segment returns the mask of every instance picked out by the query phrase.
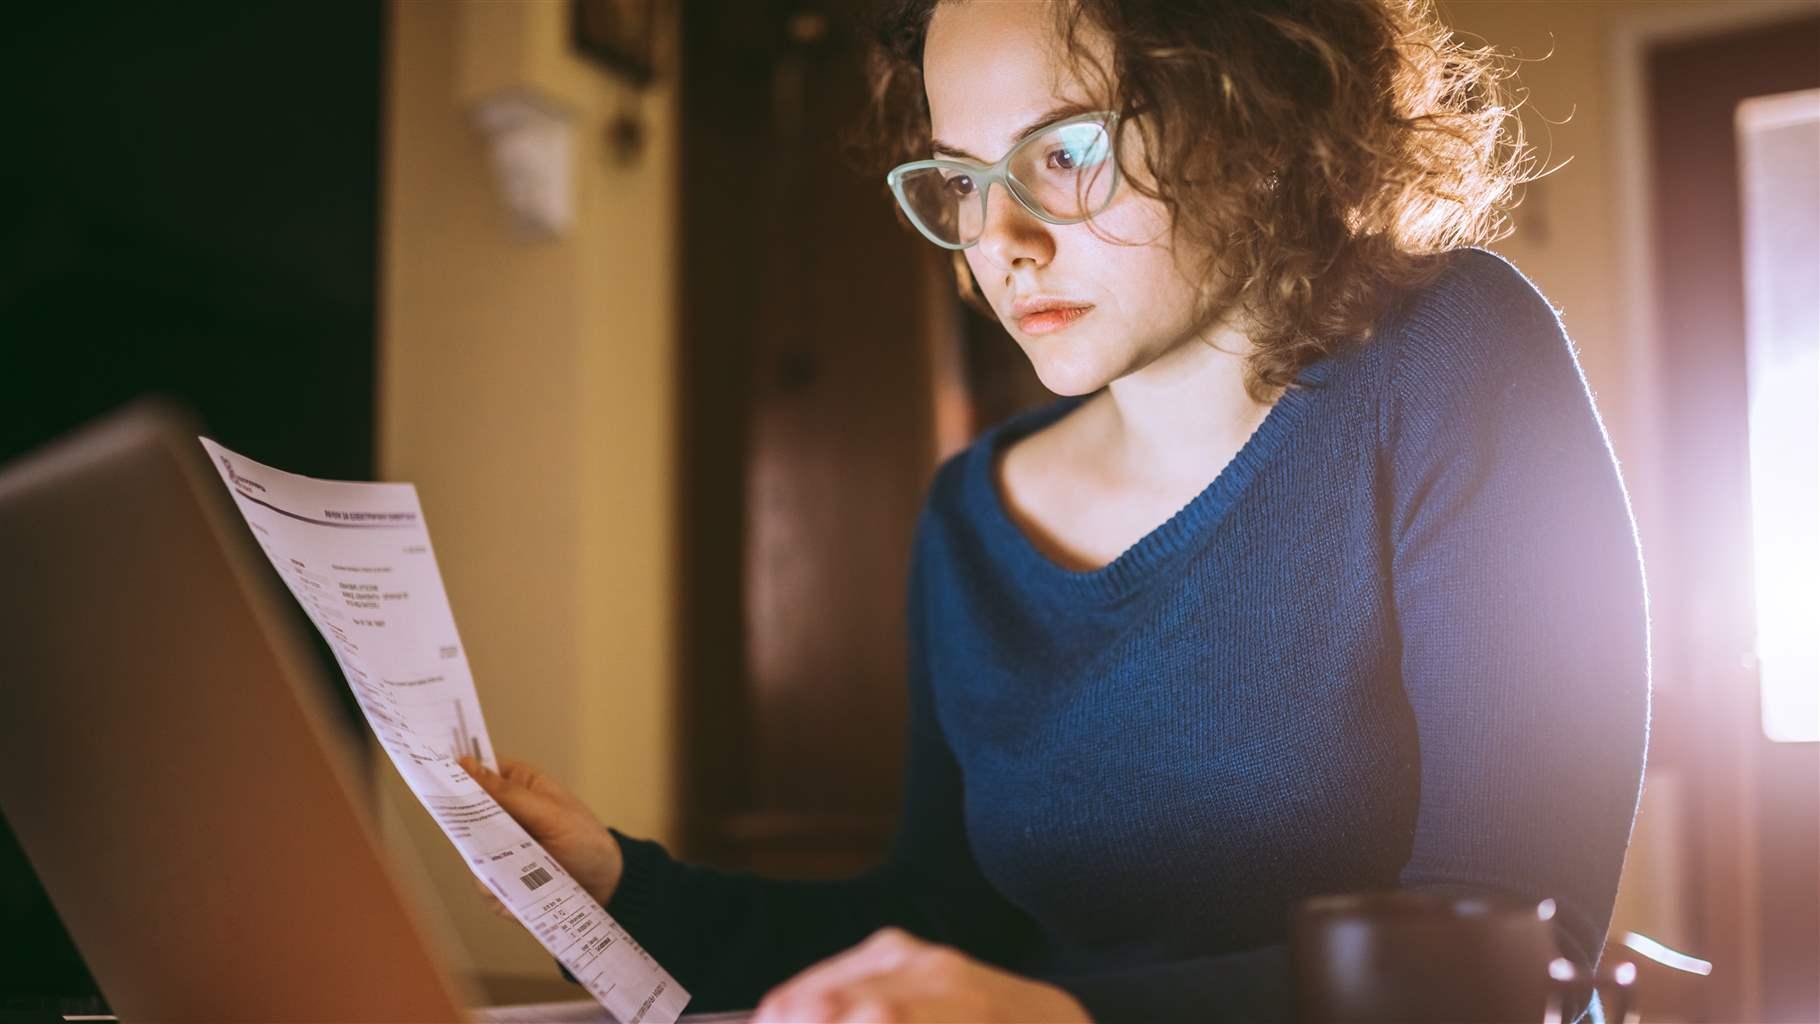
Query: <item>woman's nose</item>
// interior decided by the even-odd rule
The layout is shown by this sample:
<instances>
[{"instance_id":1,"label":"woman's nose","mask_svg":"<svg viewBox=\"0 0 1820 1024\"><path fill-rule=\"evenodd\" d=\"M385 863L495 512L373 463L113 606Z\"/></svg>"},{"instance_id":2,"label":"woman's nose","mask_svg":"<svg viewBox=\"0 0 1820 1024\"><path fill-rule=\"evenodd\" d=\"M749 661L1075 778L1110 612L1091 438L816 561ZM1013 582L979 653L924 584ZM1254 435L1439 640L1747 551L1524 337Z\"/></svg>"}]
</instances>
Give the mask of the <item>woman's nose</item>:
<instances>
[{"instance_id":1,"label":"woman's nose","mask_svg":"<svg viewBox=\"0 0 1820 1024\"><path fill-rule=\"evenodd\" d=\"M1054 256L1054 239L1049 226L1035 217L1016 200L1007 185L999 184L987 198L985 223L978 243L983 255L997 267L1008 269L1021 260L1033 261L1039 266L1046 265Z\"/></svg>"}]
</instances>

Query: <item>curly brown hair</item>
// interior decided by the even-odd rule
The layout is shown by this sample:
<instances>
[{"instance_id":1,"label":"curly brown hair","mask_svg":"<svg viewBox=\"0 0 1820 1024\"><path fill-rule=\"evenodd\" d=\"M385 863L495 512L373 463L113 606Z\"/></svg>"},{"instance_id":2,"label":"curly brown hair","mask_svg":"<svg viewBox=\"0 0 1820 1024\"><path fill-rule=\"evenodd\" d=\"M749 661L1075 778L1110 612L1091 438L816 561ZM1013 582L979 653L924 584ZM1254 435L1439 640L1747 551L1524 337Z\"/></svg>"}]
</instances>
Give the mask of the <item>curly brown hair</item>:
<instances>
[{"instance_id":1,"label":"curly brown hair","mask_svg":"<svg viewBox=\"0 0 1820 1024\"><path fill-rule=\"evenodd\" d=\"M1378 319L1401 298L1437 277L1450 249L1493 242L1510 234L1508 211L1533 162L1500 52L1459 42L1424 0L1219 0L1179 3L1068 0L1055 4L1057 34L1071 68L1120 116L1118 132L1137 126L1146 149L1141 175L1125 165L1127 146L1116 145L1121 174L1139 192L1165 204L1177 240L1218 256L1201 279L1201 312L1243 311L1252 347L1246 387L1261 402L1290 385L1302 368L1345 345L1368 340ZM873 13L868 71L872 105L855 141L878 169L929 156L932 127L921 73L924 40L938 0L885 0ZM961 296L992 317L960 251L952 257ZM1083 38L1090 25L1110 40L1111 68L1096 59Z\"/></svg>"}]
</instances>

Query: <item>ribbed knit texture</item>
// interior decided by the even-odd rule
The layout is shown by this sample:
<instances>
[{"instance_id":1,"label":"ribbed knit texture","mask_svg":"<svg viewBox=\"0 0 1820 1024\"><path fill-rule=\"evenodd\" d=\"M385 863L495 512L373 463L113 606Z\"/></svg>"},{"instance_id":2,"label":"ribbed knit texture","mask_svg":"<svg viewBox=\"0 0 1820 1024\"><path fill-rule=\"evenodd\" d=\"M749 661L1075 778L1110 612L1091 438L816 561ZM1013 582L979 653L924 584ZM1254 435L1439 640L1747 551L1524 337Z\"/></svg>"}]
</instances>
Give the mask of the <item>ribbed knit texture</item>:
<instances>
[{"instance_id":1,"label":"ribbed knit texture","mask_svg":"<svg viewBox=\"0 0 1820 1024\"><path fill-rule=\"evenodd\" d=\"M655 844L622 836L628 871L608 908L695 996L692 1009L752 1006L772 984L890 923L1072 991L1099 1020L1267 1020L1287 1018L1286 920L1295 901L1315 894L1396 887L1472 887L1556 900L1567 950L1585 962L1602 946L1639 793L1648 715L1647 627L1638 547L1613 457L1556 312L1514 267L1485 249L1462 249L1441 279L1386 315L1376 338L1312 366L1200 495L1109 565L1093 572L1071 572L1046 559L1009 518L997 492L993 459L1006 445L1067 415L1081 400L1067 398L993 428L939 470L918 527L909 599L910 736L902 825L887 862L859 878L831 882L781 882L678 863Z\"/></svg>"}]
</instances>

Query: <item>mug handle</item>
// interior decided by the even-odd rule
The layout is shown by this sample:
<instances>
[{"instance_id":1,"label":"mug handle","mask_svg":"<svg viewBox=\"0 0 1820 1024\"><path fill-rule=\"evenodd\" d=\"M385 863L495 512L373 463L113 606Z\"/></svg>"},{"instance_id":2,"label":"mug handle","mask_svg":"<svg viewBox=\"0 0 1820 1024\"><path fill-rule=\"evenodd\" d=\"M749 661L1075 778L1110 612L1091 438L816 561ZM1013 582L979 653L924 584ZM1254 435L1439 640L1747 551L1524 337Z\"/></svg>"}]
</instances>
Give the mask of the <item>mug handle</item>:
<instances>
[{"instance_id":1,"label":"mug handle","mask_svg":"<svg viewBox=\"0 0 1820 1024\"><path fill-rule=\"evenodd\" d=\"M1557 957L1549 963L1548 970L1553 986L1543 1024L1566 1024L1566 1007L1589 1004L1594 991L1599 992L1607 1024L1639 1024L1640 1018L1633 1010L1637 967L1627 960L1602 965L1594 977L1590 977L1567 958Z\"/></svg>"}]
</instances>

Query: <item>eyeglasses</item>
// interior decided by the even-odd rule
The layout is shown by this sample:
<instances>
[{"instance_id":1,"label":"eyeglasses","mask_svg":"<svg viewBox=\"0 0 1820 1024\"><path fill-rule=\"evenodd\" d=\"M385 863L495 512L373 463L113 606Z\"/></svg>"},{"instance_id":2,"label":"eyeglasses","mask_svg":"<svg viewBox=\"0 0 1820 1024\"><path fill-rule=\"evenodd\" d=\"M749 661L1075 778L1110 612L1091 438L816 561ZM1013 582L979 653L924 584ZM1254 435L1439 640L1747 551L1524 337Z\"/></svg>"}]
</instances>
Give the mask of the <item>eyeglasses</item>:
<instances>
[{"instance_id":1,"label":"eyeglasses","mask_svg":"<svg viewBox=\"0 0 1820 1024\"><path fill-rule=\"evenodd\" d=\"M1015 200L1039 220L1058 225L1080 223L1106 207L1117 188L1118 170L1113 148L1118 114L1107 110L1070 117L1054 123L1018 143L990 168L954 160L924 160L902 164L888 172L887 183L912 224L936 245L959 251L977 243L985 227L988 197L994 184L1002 183Z\"/></svg>"}]
</instances>

